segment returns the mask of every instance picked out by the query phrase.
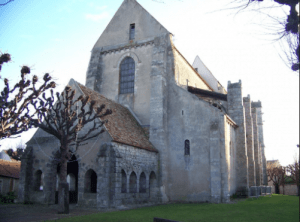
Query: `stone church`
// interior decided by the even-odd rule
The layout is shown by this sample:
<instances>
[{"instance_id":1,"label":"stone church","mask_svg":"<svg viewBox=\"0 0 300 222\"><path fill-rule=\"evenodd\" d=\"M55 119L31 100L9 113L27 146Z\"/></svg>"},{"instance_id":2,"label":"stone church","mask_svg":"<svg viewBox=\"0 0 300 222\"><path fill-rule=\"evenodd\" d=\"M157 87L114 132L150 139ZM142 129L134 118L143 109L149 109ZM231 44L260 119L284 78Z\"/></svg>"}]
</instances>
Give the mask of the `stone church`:
<instances>
[{"instance_id":1,"label":"stone church","mask_svg":"<svg viewBox=\"0 0 300 222\"><path fill-rule=\"evenodd\" d=\"M189 63L172 42L172 34L155 19L135 0L124 0L122 4L93 47L84 86L71 78L69 85L76 90L76 96L88 95L99 105L104 104L114 112L106 117L105 131L99 136L79 146L68 164L68 175L70 203L86 206L101 208L119 207L123 205L176 201L221 203L229 201L230 195L237 194L246 196L260 194L265 190L267 186L265 149L263 133L262 108L261 102L252 102L250 96L243 97L241 81L234 83L228 82L227 89L219 82L197 56L193 64ZM18 196L20 202L28 201L54 205L57 201L58 168L55 153L59 148L59 140L39 129L29 142L22 160ZM83 130L89 130L87 125Z\"/></svg>"}]
</instances>

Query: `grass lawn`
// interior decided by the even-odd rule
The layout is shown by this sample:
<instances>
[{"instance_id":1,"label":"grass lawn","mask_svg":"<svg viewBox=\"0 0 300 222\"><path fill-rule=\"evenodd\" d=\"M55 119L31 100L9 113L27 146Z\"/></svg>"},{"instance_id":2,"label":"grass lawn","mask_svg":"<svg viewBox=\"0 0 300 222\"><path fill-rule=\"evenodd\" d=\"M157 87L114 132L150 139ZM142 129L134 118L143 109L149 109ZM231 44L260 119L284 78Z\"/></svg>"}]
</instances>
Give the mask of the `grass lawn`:
<instances>
[{"instance_id":1,"label":"grass lawn","mask_svg":"<svg viewBox=\"0 0 300 222\"><path fill-rule=\"evenodd\" d=\"M233 204L210 204L206 203L200 204L173 204L142 208L131 210L93 214L91 215L67 218L58 220L60 222L81 222L83 221L94 222L153 222L153 217L168 219L183 222L194 222L198 221L205 222L215 221L246 222L263 222L270 221L274 222L278 221L283 222L299 222L299 196L278 195L274 194L271 196L266 196L250 199Z\"/></svg>"}]
</instances>

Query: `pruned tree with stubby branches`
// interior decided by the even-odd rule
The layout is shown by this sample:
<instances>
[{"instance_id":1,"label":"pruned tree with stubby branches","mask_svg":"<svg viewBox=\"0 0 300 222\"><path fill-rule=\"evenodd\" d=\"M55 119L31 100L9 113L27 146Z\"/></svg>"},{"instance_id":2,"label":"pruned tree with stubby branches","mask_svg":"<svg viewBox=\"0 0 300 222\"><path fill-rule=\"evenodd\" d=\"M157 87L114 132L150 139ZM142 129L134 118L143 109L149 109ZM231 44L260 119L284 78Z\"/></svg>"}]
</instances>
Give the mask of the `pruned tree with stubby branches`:
<instances>
[{"instance_id":1,"label":"pruned tree with stubby branches","mask_svg":"<svg viewBox=\"0 0 300 222\"><path fill-rule=\"evenodd\" d=\"M25 143L21 142L23 141L21 139L18 144L15 144L15 146L10 145L9 147L10 148L4 151L9 155L9 157L12 159L19 161L21 161L21 158L23 154L26 147Z\"/></svg>"},{"instance_id":2,"label":"pruned tree with stubby branches","mask_svg":"<svg viewBox=\"0 0 300 222\"><path fill-rule=\"evenodd\" d=\"M47 109L47 112L43 112L39 113L39 120L33 121L33 124L48 133L56 137L60 142L60 148L57 153L56 158L58 158L58 162L60 170L59 173L59 181L58 199L59 213L69 214L69 200L68 195L69 189L67 181L67 163L76 151L78 144L90 139L94 138L104 132L104 123L106 122L100 119L112 113L110 109L105 109L105 105L101 105L100 107L96 107L96 101L90 101L90 97L82 95L75 99L75 91L68 85L61 94L56 93L57 100L54 104L54 99L53 94L47 99L44 95L38 103L33 104L37 110L42 108ZM70 146L75 144L76 149L71 151ZM80 131L87 124L89 129Z\"/></svg>"},{"instance_id":3,"label":"pruned tree with stubby branches","mask_svg":"<svg viewBox=\"0 0 300 222\"><path fill-rule=\"evenodd\" d=\"M0 140L3 139L8 138L11 136L17 135L33 127L32 122L35 120L39 120L37 116L43 114L46 110L42 107L35 109L33 104L37 101L39 97L49 89L55 88L55 82L51 81L50 83L51 77L47 72L43 78L43 84L37 87L38 77L35 75L33 76L31 81L26 78L30 72L30 68L24 65L21 69L21 80L16 84L12 87L10 87L9 80L4 77L4 82L5 88L1 91L0 100ZM3 64L9 62L11 58L10 54L6 53L0 53L0 72Z\"/></svg>"}]
</instances>

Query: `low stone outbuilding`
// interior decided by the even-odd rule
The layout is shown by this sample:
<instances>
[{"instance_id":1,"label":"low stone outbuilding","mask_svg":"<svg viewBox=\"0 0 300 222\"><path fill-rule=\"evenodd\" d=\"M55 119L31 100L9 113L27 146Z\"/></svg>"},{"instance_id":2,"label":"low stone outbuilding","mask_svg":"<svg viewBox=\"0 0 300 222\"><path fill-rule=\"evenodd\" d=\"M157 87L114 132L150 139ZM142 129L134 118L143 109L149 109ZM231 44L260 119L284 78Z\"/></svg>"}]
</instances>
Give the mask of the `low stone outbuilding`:
<instances>
[{"instance_id":1,"label":"low stone outbuilding","mask_svg":"<svg viewBox=\"0 0 300 222\"><path fill-rule=\"evenodd\" d=\"M20 161L13 161L0 159L0 194L5 195L9 192L15 192L16 194L18 193L19 181L19 175L20 171L21 163Z\"/></svg>"}]
</instances>

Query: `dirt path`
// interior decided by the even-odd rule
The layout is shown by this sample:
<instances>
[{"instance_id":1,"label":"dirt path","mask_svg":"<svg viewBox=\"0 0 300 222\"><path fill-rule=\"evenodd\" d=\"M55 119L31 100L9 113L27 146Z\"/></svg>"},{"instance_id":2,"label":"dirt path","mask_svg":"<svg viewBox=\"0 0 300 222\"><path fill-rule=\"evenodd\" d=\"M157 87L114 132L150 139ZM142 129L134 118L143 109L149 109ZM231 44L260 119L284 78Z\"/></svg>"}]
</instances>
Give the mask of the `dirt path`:
<instances>
[{"instance_id":1,"label":"dirt path","mask_svg":"<svg viewBox=\"0 0 300 222\"><path fill-rule=\"evenodd\" d=\"M35 205L12 204L8 204L10 205L0 205L0 221L3 222L35 222L40 221L53 220L68 217L84 215L96 213L100 212L99 211L95 209L89 209L79 208L75 206L77 205L70 205L70 213L69 215L57 214L57 205L50 206L46 206L34 204Z\"/></svg>"},{"instance_id":2,"label":"dirt path","mask_svg":"<svg viewBox=\"0 0 300 222\"><path fill-rule=\"evenodd\" d=\"M43 222L49 220L57 220L61 218L77 216L92 214L102 212L116 211L123 210L133 209L141 207L146 207L147 205L119 207L118 209L108 209L100 211L96 209L84 208L78 207L74 204L70 204L70 214L66 215L62 214L57 214L57 205L52 205L50 206L34 204L33 205L15 204L7 204L5 205L0 205L0 222ZM234 204L246 200L245 198L231 200L228 204ZM150 206L153 204L149 204L148 206ZM167 204L172 204L171 202Z\"/></svg>"}]
</instances>

